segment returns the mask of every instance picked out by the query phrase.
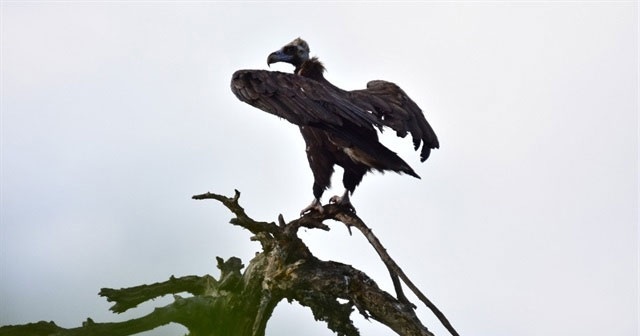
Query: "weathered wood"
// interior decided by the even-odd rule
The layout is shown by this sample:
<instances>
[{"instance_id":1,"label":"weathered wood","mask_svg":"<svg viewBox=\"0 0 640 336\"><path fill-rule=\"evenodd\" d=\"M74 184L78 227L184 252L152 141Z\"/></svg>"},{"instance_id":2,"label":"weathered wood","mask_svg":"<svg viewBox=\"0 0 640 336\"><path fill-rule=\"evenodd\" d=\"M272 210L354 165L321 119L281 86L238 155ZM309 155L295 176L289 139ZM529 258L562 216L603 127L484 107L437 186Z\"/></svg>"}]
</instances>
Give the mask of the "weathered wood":
<instances>
[{"instance_id":1,"label":"weathered wood","mask_svg":"<svg viewBox=\"0 0 640 336\"><path fill-rule=\"evenodd\" d=\"M254 234L253 239L261 242L262 249L245 268L240 259L232 257L225 261L221 258L216 258L222 275L217 279L209 275L199 276L172 277L165 282L120 289L103 288L99 294L115 304L109 310L120 313L136 307L141 303L172 293L175 301L164 307L157 308L146 316L118 323L97 323L89 318L81 327L67 329L59 327L52 322L42 322L16 326L0 326L0 335L68 336L85 335L130 335L155 328L172 322L184 325L192 336L261 336L265 334L266 325L276 306L281 300L296 301L311 309L315 318L326 322L328 327L339 335L354 336L360 333L349 317L356 310L367 318L372 318L394 330L398 335L417 336L430 336L434 335L418 320L413 306L403 294L398 281L398 276L407 283L406 276L387 254L382 245L362 221L349 210L333 204L326 205L322 213L313 212L287 223L280 215L278 223L254 221L238 203L240 194L237 190L233 198L210 193L194 196L193 199L214 199L225 205L235 216L230 223L245 228ZM365 234L390 270L399 299L380 289L375 282L364 273L348 265L332 261L323 261L316 258L296 233L300 227L328 230L328 226L322 222L327 219L336 219L349 227L354 226ZM183 298L177 294L187 292L193 296ZM410 288L424 297L410 281Z\"/></svg>"}]
</instances>

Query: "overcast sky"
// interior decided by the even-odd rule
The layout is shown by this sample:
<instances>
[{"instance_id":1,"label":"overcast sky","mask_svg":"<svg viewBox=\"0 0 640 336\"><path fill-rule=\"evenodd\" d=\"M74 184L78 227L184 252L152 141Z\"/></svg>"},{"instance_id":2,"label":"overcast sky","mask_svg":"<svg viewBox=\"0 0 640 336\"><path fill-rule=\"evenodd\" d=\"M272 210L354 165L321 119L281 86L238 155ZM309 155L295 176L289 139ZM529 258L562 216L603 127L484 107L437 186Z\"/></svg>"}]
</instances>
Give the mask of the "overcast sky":
<instances>
[{"instance_id":1,"label":"overcast sky","mask_svg":"<svg viewBox=\"0 0 640 336\"><path fill-rule=\"evenodd\" d=\"M88 316L97 321L118 321L140 316L172 300L157 300L127 314L113 315L108 310L110 304L96 294L103 287L119 288L167 280L171 276L218 274L214 257L240 256L246 265L259 247L245 231L227 224L232 215L220 203L190 200L190 196L208 191L231 195L235 187L242 192L241 203L256 220L274 221L280 212L290 221L311 201L312 176L305 158L303 141L296 126L238 101L228 89L232 72L244 68L266 69L266 55L299 36L309 41L311 52L326 64L328 80L345 89L363 88L368 80L383 79L398 83L421 107L440 139L441 147L423 164L407 139L396 139L390 132L382 138L422 176L421 180L394 174L368 174L351 201L412 280L436 303L462 335L487 336L592 335L638 335L638 2L537 2L330 3L100 2L1 2L1 122L0 325L52 320L65 327L79 326ZM393 291L384 266L360 234L349 235L342 225L332 225L332 230L300 232L315 256L351 264L369 274L386 290ZM267 334L331 335L323 323L315 322L309 310L282 301L268 326ZM364 335L393 335L384 325L355 318ZM447 334L429 311L421 307L418 315L437 336ZM183 335L184 329L175 326L156 330L147 335ZM324 200L342 191L340 170ZM286 64L275 64L273 70L292 71Z\"/></svg>"}]
</instances>

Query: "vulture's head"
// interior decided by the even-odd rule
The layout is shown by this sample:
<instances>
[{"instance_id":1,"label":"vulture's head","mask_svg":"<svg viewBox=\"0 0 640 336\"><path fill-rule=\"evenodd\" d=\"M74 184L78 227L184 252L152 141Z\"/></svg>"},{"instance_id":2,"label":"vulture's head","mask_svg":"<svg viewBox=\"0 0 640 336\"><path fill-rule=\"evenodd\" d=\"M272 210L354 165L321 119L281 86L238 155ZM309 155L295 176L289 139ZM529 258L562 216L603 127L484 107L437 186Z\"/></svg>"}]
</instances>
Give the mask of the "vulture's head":
<instances>
[{"instance_id":1,"label":"vulture's head","mask_svg":"<svg viewBox=\"0 0 640 336\"><path fill-rule=\"evenodd\" d=\"M307 42L300 38L296 38L296 39L286 45L279 50L272 53L268 56L267 63L269 65L273 63L281 62L285 62L291 64L297 68L299 68L303 63L309 59L309 54L310 50Z\"/></svg>"}]
</instances>

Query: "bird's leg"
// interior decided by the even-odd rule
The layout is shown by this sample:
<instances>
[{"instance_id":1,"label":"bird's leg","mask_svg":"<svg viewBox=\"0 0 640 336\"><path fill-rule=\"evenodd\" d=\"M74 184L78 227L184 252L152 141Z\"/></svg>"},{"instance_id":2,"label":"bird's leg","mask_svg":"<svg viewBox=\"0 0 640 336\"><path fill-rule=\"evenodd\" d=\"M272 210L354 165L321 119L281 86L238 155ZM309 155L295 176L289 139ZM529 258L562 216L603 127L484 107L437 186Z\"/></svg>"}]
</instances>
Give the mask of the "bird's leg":
<instances>
[{"instance_id":1,"label":"bird's leg","mask_svg":"<svg viewBox=\"0 0 640 336\"><path fill-rule=\"evenodd\" d=\"M353 206L350 201L349 192L350 191L346 190L345 191L342 196L338 196L336 195L330 198L329 203L338 205L347 208L354 213L356 212L354 207Z\"/></svg>"},{"instance_id":2,"label":"bird's leg","mask_svg":"<svg viewBox=\"0 0 640 336\"><path fill-rule=\"evenodd\" d=\"M334 204L345 204L344 201L347 204L350 204L349 195L349 194L348 190L345 190L342 196L334 195L334 196L330 198L329 203Z\"/></svg>"},{"instance_id":3,"label":"bird's leg","mask_svg":"<svg viewBox=\"0 0 640 336\"><path fill-rule=\"evenodd\" d=\"M318 213L323 213L323 208L321 203L319 199L318 198L314 198L312 202L300 212L300 216L302 216L307 213L313 210L320 212Z\"/></svg>"}]
</instances>

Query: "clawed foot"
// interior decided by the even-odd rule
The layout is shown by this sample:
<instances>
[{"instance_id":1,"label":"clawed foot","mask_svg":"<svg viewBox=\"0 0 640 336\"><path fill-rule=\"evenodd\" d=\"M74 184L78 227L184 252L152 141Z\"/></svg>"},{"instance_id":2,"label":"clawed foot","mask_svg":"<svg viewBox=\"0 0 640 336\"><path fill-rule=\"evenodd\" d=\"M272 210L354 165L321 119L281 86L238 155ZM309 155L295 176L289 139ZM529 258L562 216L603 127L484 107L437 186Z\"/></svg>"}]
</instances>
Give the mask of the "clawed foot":
<instances>
[{"instance_id":1,"label":"clawed foot","mask_svg":"<svg viewBox=\"0 0 640 336\"><path fill-rule=\"evenodd\" d=\"M311 204L306 207L300 212L300 216L302 216L309 212L314 211L314 210L322 214L324 210L322 206L322 205L318 199L314 199L311 203Z\"/></svg>"},{"instance_id":2,"label":"clawed foot","mask_svg":"<svg viewBox=\"0 0 640 336\"><path fill-rule=\"evenodd\" d=\"M329 203L331 204L335 204L344 208L348 209L355 214L357 212L356 211L352 204L351 204L348 192L346 192L341 196L336 195L330 198Z\"/></svg>"},{"instance_id":3,"label":"clawed foot","mask_svg":"<svg viewBox=\"0 0 640 336\"><path fill-rule=\"evenodd\" d=\"M329 204L334 204L346 209L355 214L356 211L352 204L351 204L348 191L341 196L334 196L329 199ZM325 211L319 199L315 198L308 206L301 210L300 217L313 211L315 211L321 214Z\"/></svg>"}]
</instances>

